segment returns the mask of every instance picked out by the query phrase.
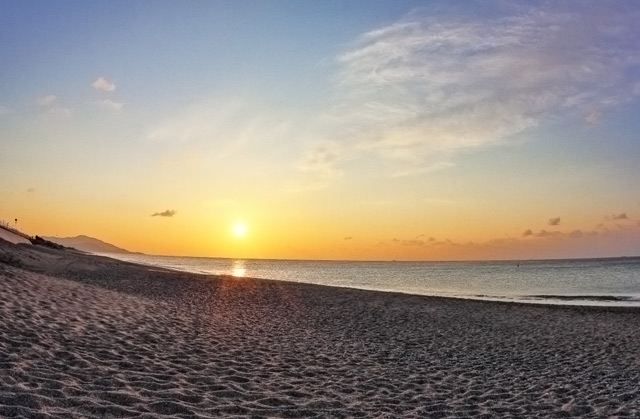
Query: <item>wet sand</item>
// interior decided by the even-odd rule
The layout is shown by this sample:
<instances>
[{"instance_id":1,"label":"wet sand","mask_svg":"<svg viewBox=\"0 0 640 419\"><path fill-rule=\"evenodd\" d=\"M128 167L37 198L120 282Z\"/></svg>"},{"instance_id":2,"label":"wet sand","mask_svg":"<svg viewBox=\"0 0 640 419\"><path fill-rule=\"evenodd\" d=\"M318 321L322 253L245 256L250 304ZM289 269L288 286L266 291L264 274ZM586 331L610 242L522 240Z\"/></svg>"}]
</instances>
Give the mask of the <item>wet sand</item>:
<instances>
[{"instance_id":1,"label":"wet sand","mask_svg":"<svg viewBox=\"0 0 640 419\"><path fill-rule=\"evenodd\" d=\"M640 417L640 310L526 305L424 297L252 279L196 275L140 266L96 256L0 241L0 416L53 418L96 417L178 418L204 417L421 417Z\"/></svg>"}]
</instances>

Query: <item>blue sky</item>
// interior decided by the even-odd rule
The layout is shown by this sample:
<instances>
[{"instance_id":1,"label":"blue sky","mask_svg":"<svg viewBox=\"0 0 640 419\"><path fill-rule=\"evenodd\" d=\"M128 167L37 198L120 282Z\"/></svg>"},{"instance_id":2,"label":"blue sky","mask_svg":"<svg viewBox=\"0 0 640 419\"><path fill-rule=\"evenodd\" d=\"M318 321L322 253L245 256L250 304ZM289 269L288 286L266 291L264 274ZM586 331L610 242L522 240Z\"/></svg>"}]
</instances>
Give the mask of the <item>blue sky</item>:
<instances>
[{"instance_id":1,"label":"blue sky","mask_svg":"<svg viewBox=\"0 0 640 419\"><path fill-rule=\"evenodd\" d=\"M0 6L0 135L4 152L0 159L0 180L8 187L0 206L0 218L11 219L18 213L32 229L51 235L87 234L150 253L268 257L425 259L584 256L640 253L639 141L640 127L640 8L635 1L483 2L403 1L276 1L156 2L4 1ZM249 228L243 243L228 237L229 226L241 219ZM44 208L56 215L53 220L38 215L34 208ZM166 241L145 239L148 235L166 237ZM164 211L172 217L148 217Z\"/></svg>"},{"instance_id":2,"label":"blue sky","mask_svg":"<svg viewBox=\"0 0 640 419\"><path fill-rule=\"evenodd\" d=\"M190 2L186 5L175 2L100 2L62 1L57 2L5 2L2 25L3 52L12 65L5 70L10 78L19 82L15 87L32 84L34 91L54 85L73 83L75 77L93 79L96 67L133 87L156 87L147 93L153 99L162 92L179 96L174 99L209 93L225 93L225 86L235 94L239 85L252 91L275 90L270 94L280 95L277 84L309 84L297 79L324 72L323 65L329 66L341 43L348 40L386 16L403 13L397 7L357 2L243 2Z\"/></svg>"}]
</instances>

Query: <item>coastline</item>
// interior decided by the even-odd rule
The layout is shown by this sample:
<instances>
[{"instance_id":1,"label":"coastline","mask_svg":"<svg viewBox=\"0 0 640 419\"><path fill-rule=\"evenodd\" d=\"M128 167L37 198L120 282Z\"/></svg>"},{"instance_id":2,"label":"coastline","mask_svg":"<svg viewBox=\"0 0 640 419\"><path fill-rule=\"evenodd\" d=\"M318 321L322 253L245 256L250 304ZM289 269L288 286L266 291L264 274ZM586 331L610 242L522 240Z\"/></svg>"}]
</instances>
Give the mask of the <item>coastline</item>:
<instances>
[{"instance_id":1,"label":"coastline","mask_svg":"<svg viewBox=\"0 0 640 419\"><path fill-rule=\"evenodd\" d=\"M520 261L415 261L411 262L292 260L245 259L108 254L102 255L147 266L158 266L185 272L216 275L228 275L309 283L328 286L376 291L472 300L514 302L531 304L628 307L640 307L640 257L538 260ZM584 272L589 272L589 278L585 281Z\"/></svg>"},{"instance_id":2,"label":"coastline","mask_svg":"<svg viewBox=\"0 0 640 419\"><path fill-rule=\"evenodd\" d=\"M36 417L172 416L221 417L537 417L570 416L591 417L640 415L640 333L640 308L556 306L432 297L258 279L193 274L138 265L94 255L0 242L0 408L0 415Z\"/></svg>"}]
</instances>

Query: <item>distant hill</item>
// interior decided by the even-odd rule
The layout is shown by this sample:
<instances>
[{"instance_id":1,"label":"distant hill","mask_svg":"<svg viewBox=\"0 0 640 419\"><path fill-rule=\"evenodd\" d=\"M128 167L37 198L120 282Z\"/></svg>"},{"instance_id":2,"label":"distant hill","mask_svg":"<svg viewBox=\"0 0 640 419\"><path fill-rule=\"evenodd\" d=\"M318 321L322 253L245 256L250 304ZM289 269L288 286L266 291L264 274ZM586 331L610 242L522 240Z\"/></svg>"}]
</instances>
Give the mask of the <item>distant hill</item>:
<instances>
[{"instance_id":1,"label":"distant hill","mask_svg":"<svg viewBox=\"0 0 640 419\"><path fill-rule=\"evenodd\" d=\"M66 247L71 247L85 252L98 253L134 253L97 239L83 235L78 235L80 236L63 238L55 237L42 237L45 239L62 245Z\"/></svg>"}]
</instances>

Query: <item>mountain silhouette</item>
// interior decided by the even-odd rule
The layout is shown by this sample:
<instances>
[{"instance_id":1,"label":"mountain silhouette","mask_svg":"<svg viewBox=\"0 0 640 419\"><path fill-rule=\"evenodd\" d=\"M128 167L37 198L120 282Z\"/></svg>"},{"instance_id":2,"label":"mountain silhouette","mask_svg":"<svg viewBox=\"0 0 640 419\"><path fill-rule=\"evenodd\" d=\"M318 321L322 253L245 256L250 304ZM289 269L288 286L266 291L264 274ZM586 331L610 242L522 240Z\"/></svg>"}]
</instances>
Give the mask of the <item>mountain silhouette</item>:
<instances>
[{"instance_id":1,"label":"mountain silhouette","mask_svg":"<svg viewBox=\"0 0 640 419\"><path fill-rule=\"evenodd\" d=\"M89 237L85 235L79 235L74 237L61 238L57 237L45 237L43 238L66 247L71 247L83 251L93 253L135 253L95 238Z\"/></svg>"}]
</instances>

